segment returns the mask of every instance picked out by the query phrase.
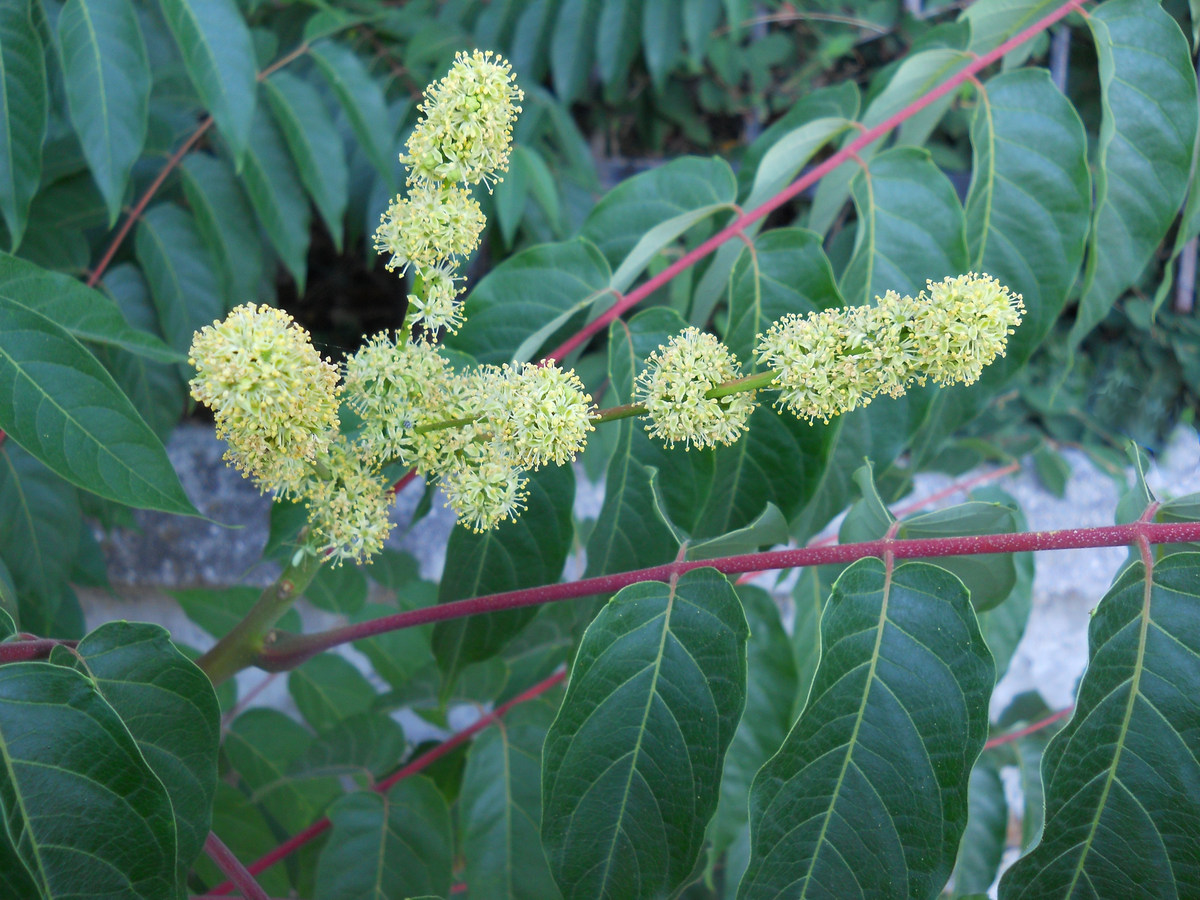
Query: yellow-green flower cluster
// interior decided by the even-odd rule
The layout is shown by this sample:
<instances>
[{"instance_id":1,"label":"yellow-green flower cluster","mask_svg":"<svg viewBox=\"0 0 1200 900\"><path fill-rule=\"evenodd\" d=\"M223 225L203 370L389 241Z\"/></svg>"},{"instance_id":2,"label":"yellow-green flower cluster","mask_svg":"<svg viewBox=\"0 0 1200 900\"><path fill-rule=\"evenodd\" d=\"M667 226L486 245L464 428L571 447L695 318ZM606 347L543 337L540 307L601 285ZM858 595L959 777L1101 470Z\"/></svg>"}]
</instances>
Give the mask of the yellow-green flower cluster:
<instances>
[{"instance_id":1,"label":"yellow-green flower cluster","mask_svg":"<svg viewBox=\"0 0 1200 900\"><path fill-rule=\"evenodd\" d=\"M396 197L383 215L375 236L375 248L388 256L387 269L414 272L414 290L408 297L407 326L419 326L430 332L455 331L462 322L455 268L477 247L485 219L468 186L482 181L490 187L508 167L513 121L521 109L522 91L514 84L510 65L499 56L478 50L471 54L459 53L447 77L429 86L420 108L423 115L410 136L400 161L407 166L408 195Z\"/></svg>"},{"instance_id":2,"label":"yellow-green flower cluster","mask_svg":"<svg viewBox=\"0 0 1200 900\"><path fill-rule=\"evenodd\" d=\"M670 447L681 441L686 449L734 443L747 428L747 421L756 406L754 391L734 393L720 398L706 396L708 392L719 385L739 377L739 368L735 356L714 336L691 326L647 358L647 367L638 377L637 402L645 406L649 420L647 430Z\"/></svg>"},{"instance_id":3,"label":"yellow-green flower cluster","mask_svg":"<svg viewBox=\"0 0 1200 900\"><path fill-rule=\"evenodd\" d=\"M307 333L281 310L251 303L235 308L224 321L217 321L196 333L189 352L189 362L197 371L190 383L192 397L214 411L217 436L229 442L225 458L246 475L255 477L262 486L282 493L296 490L308 467L327 448L338 427L337 369L314 349Z\"/></svg>"},{"instance_id":4,"label":"yellow-green flower cluster","mask_svg":"<svg viewBox=\"0 0 1200 900\"><path fill-rule=\"evenodd\" d=\"M309 549L341 559L362 560L378 551L391 528L389 487L370 458L362 458L338 431L338 372L331 362L320 357L306 332L285 313L272 307L245 304L195 334L188 360L197 372L190 384L192 396L213 410L218 435L229 443L226 458L264 489L305 501L310 511Z\"/></svg>"},{"instance_id":5,"label":"yellow-green flower cluster","mask_svg":"<svg viewBox=\"0 0 1200 900\"><path fill-rule=\"evenodd\" d=\"M913 338L924 374L939 384L972 384L979 378L984 367L1005 353L1007 338L1022 321L1024 306L1020 295L1015 295L989 275L969 274L936 282L928 281L926 291L920 295L912 324Z\"/></svg>"}]
</instances>

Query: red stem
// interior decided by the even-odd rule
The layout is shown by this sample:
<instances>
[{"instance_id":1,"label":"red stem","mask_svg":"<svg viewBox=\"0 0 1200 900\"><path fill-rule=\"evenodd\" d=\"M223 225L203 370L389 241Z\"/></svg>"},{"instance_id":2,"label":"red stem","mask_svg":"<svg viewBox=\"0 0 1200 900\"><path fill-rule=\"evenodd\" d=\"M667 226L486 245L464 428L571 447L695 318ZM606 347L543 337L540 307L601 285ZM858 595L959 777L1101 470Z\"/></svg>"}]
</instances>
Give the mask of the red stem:
<instances>
[{"instance_id":1,"label":"red stem","mask_svg":"<svg viewBox=\"0 0 1200 900\"><path fill-rule=\"evenodd\" d=\"M984 746L985 750L1015 741L1021 738L1037 732L1070 715L1074 709L1072 705L1045 718L1020 729L989 739Z\"/></svg>"},{"instance_id":2,"label":"red stem","mask_svg":"<svg viewBox=\"0 0 1200 900\"><path fill-rule=\"evenodd\" d=\"M424 769L500 719L516 706L538 697L566 679L566 670L561 670L514 697L477 721L403 767L392 775L373 786L375 792L384 793L395 783ZM331 824L329 818L322 818L245 868L249 874L259 874L327 830ZM232 880L217 886L203 897L208 898L224 896L235 886Z\"/></svg>"},{"instance_id":3,"label":"red stem","mask_svg":"<svg viewBox=\"0 0 1200 900\"><path fill-rule=\"evenodd\" d=\"M968 65L964 69L879 124L863 132L860 136L758 207L737 217L730 224L632 291L601 315L545 356L564 361L569 354L623 313L650 295L684 270L711 253L728 239L741 233L745 227L764 217L796 196L843 163L853 158L861 150L938 99L952 91L1017 46L1041 32L1082 5L1085 0L1069 0L1063 5Z\"/></svg>"},{"instance_id":4,"label":"red stem","mask_svg":"<svg viewBox=\"0 0 1200 900\"><path fill-rule=\"evenodd\" d=\"M1124 525L958 537L898 540L893 538L825 547L798 548L694 561L682 561L626 572L488 595L421 608L313 634L282 636L255 659L255 665L270 671L294 668L313 656L335 646L396 630L445 620L612 592L642 581L665 581L695 568L712 567L726 574L851 562L870 556L882 557L889 553L896 559L931 558L951 556L1130 545L1144 540L1152 544L1200 542L1200 523L1154 523L1141 521Z\"/></svg>"},{"instance_id":5,"label":"red stem","mask_svg":"<svg viewBox=\"0 0 1200 900\"><path fill-rule=\"evenodd\" d=\"M34 638L26 640L18 640L0 643L0 664L12 662L47 659L55 646L63 645L69 647L76 647L78 642L74 640L67 640L40 638Z\"/></svg>"},{"instance_id":6,"label":"red stem","mask_svg":"<svg viewBox=\"0 0 1200 900\"><path fill-rule=\"evenodd\" d=\"M246 900L269 900L266 893L246 868L220 839L211 831L204 844L205 851L222 872L230 878L231 886L236 886Z\"/></svg>"}]
</instances>

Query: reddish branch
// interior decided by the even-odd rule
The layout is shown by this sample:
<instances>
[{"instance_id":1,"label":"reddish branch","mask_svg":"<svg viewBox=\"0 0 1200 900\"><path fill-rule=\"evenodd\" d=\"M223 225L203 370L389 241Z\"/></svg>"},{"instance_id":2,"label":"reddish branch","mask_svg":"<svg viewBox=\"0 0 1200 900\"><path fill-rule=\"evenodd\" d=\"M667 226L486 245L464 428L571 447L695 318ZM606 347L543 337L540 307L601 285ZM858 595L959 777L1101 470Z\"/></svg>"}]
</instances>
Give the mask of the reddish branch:
<instances>
[{"instance_id":1,"label":"reddish branch","mask_svg":"<svg viewBox=\"0 0 1200 900\"><path fill-rule=\"evenodd\" d=\"M727 574L851 562L870 556L906 559L1130 545L1144 541L1149 544L1200 542L1200 523L1156 523L1141 521L1125 525L942 538L897 540L892 538L833 546L791 549L694 561L683 561L571 582L505 592L426 607L308 635L284 635L257 656L254 664L269 671L292 669L313 656L335 646L392 631L445 620L613 592L642 581L665 581L695 568L710 567Z\"/></svg>"},{"instance_id":2,"label":"reddish branch","mask_svg":"<svg viewBox=\"0 0 1200 900\"><path fill-rule=\"evenodd\" d=\"M1038 732L1067 717L1073 712L1074 707L1070 706L1034 723L1020 729L990 739L984 744L984 749L990 749L994 747L1013 742L1019 739Z\"/></svg>"},{"instance_id":3,"label":"reddish branch","mask_svg":"<svg viewBox=\"0 0 1200 900\"><path fill-rule=\"evenodd\" d=\"M980 56L955 75L874 127L866 130L857 138L760 206L735 218L730 224L629 293L624 298L545 356L564 361L568 355L622 314L646 298L686 269L713 252L728 239L742 234L745 228L791 200L842 164L855 158L857 153L920 111L954 90L1016 47L1035 36L1083 5L1084 0L1069 1L987 53Z\"/></svg>"},{"instance_id":4,"label":"reddish branch","mask_svg":"<svg viewBox=\"0 0 1200 900\"><path fill-rule=\"evenodd\" d=\"M419 772L472 738L476 734L499 720L516 706L538 697L564 680L566 676L565 670L556 673L483 716L470 726L458 732L441 744L412 761L387 778L376 784L372 789L379 793L384 793L397 782ZM304 830L245 868L249 874L257 875L284 858L328 829L331 824L329 818L322 818ZM236 885L232 879L217 886L205 896L209 899L226 895Z\"/></svg>"},{"instance_id":5,"label":"reddish branch","mask_svg":"<svg viewBox=\"0 0 1200 900\"><path fill-rule=\"evenodd\" d=\"M204 849L207 854L223 873L229 877L231 886L236 886L246 900L269 900L267 894L257 883L254 878L230 850L214 833L210 832L205 842Z\"/></svg>"},{"instance_id":6,"label":"reddish branch","mask_svg":"<svg viewBox=\"0 0 1200 900\"><path fill-rule=\"evenodd\" d=\"M47 659L55 646L63 645L74 648L78 642L74 640L65 640L42 638L31 638L24 640L14 640L0 644L0 664L14 662Z\"/></svg>"}]
</instances>

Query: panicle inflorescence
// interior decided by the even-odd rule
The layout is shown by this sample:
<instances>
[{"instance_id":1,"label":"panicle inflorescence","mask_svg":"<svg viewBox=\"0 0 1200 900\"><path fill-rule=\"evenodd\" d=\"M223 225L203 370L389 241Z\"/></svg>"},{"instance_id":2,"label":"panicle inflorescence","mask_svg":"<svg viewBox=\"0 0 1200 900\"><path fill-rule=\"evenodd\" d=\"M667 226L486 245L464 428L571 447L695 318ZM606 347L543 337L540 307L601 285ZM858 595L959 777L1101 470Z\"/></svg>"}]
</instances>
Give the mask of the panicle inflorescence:
<instances>
[{"instance_id":1,"label":"panicle inflorescence","mask_svg":"<svg viewBox=\"0 0 1200 900\"><path fill-rule=\"evenodd\" d=\"M310 463L327 447L338 426L337 369L317 353L306 332L281 310L249 303L236 308L222 321L216 321L195 334L189 353L189 362L197 371L190 383L192 397L213 410L218 437L228 441L227 459L246 475L255 477L263 487L282 492L293 491Z\"/></svg>"},{"instance_id":2,"label":"panicle inflorescence","mask_svg":"<svg viewBox=\"0 0 1200 900\"><path fill-rule=\"evenodd\" d=\"M386 267L390 270L399 269L402 273L414 265L424 278L428 270L438 269L470 255L477 245L485 222L479 206L468 189L455 185L423 181L410 187L407 197L396 196L385 212L374 237L377 252L390 254Z\"/></svg>"},{"instance_id":3,"label":"panicle inflorescence","mask_svg":"<svg viewBox=\"0 0 1200 900\"><path fill-rule=\"evenodd\" d=\"M649 420L646 430L672 447L678 442L684 443L686 449L734 443L747 428L747 421L756 406L754 391L740 392L721 397L708 397L707 393L718 385L739 378L739 366L732 352L714 336L690 326L648 357L646 369L639 375L636 391L637 402L645 406Z\"/></svg>"},{"instance_id":4,"label":"panicle inflorescence","mask_svg":"<svg viewBox=\"0 0 1200 900\"><path fill-rule=\"evenodd\" d=\"M340 438L331 445L324 463L325 477L312 478L303 496L308 509L311 532L310 538L318 552L332 556L336 563L345 560L357 563L364 562L380 551L392 527L390 512L395 498L375 465L361 457L347 440Z\"/></svg>"},{"instance_id":5,"label":"panicle inflorescence","mask_svg":"<svg viewBox=\"0 0 1200 900\"><path fill-rule=\"evenodd\" d=\"M477 50L470 54L459 52L448 74L427 88L420 110L424 114L408 139L407 152L400 160L410 167L410 180L446 181L473 184L483 181L490 184L495 173L507 170L514 118L519 111L523 93L512 80L511 66L500 56Z\"/></svg>"}]
</instances>

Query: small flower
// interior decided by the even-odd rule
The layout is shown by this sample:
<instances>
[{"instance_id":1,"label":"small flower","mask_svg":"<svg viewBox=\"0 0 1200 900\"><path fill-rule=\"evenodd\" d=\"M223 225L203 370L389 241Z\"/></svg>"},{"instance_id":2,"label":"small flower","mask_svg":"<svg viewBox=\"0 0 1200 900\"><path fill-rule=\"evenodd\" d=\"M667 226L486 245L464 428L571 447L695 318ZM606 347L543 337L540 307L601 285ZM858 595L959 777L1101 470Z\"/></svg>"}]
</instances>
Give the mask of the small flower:
<instances>
[{"instance_id":1,"label":"small flower","mask_svg":"<svg viewBox=\"0 0 1200 900\"><path fill-rule=\"evenodd\" d=\"M476 50L473 54L458 53L448 74L440 81L429 86L420 109L424 114L407 142L408 153L399 158L413 169L409 178L475 184L482 180L490 186L493 173L507 171L512 132L512 122L521 110L522 91L513 83L511 67L502 57Z\"/></svg>"},{"instance_id":2,"label":"small flower","mask_svg":"<svg viewBox=\"0 0 1200 900\"><path fill-rule=\"evenodd\" d=\"M527 363L518 368L504 367L503 421L500 426L503 438L515 457L516 464L524 468L537 469L549 463L560 465L573 460L586 444L588 432L595 430L591 420L592 400L573 371L564 371L549 361L543 366Z\"/></svg>"},{"instance_id":3,"label":"small flower","mask_svg":"<svg viewBox=\"0 0 1200 900\"><path fill-rule=\"evenodd\" d=\"M363 462L343 440L332 445L325 465L329 473L328 479L310 479L305 495L311 528L310 539L319 552L331 555L335 566L342 561L363 562L380 551L392 527L390 511L395 499L389 485L369 464Z\"/></svg>"},{"instance_id":4,"label":"small flower","mask_svg":"<svg viewBox=\"0 0 1200 900\"><path fill-rule=\"evenodd\" d=\"M736 358L716 337L690 326L646 359L647 367L638 375L637 402L647 407L648 431L672 448L676 442L703 447L734 443L747 428L747 421L756 404L753 391L736 393L720 398L706 397L708 391L724 382L738 378L740 373Z\"/></svg>"},{"instance_id":5,"label":"small flower","mask_svg":"<svg viewBox=\"0 0 1200 900\"><path fill-rule=\"evenodd\" d=\"M338 426L336 391L339 373L330 361L322 359L310 342L309 335L281 310L249 303L233 309L224 321L217 321L196 333L189 352L189 362L197 371L190 383L192 397L214 410L217 436L230 443L226 458L244 473L258 478L262 485L283 492L294 490L319 452L324 451Z\"/></svg>"},{"instance_id":6,"label":"small flower","mask_svg":"<svg viewBox=\"0 0 1200 900\"><path fill-rule=\"evenodd\" d=\"M441 397L440 391L450 376L448 363L436 346L422 342L400 342L385 332L372 337L344 363L343 395L347 404L364 419L358 437L363 456L380 463L403 454L410 442L412 429L428 412L436 411Z\"/></svg>"},{"instance_id":7,"label":"small flower","mask_svg":"<svg viewBox=\"0 0 1200 900\"><path fill-rule=\"evenodd\" d=\"M418 274L423 283L424 295L408 294L408 310L406 318L406 326L420 325L424 329L434 332L443 329L453 334L463 322L462 305L455 300L462 290L451 270L444 266L435 268L419 269Z\"/></svg>"},{"instance_id":8,"label":"small flower","mask_svg":"<svg viewBox=\"0 0 1200 900\"><path fill-rule=\"evenodd\" d=\"M927 290L918 297L912 327L914 342L924 372L935 382L945 385L956 383L971 384L979 378L983 368L1005 352L1007 338L1022 321L1024 306L1020 295L1015 295L990 276L970 274L948 278L940 282L927 282Z\"/></svg>"},{"instance_id":9,"label":"small flower","mask_svg":"<svg viewBox=\"0 0 1200 900\"><path fill-rule=\"evenodd\" d=\"M407 197L396 196L383 215L375 234L375 247L378 252L391 254L386 266L389 271L399 268L403 273L411 264L422 268L434 268L470 255L478 244L485 222L482 212L468 189L451 185L422 181L411 186Z\"/></svg>"},{"instance_id":10,"label":"small flower","mask_svg":"<svg viewBox=\"0 0 1200 900\"><path fill-rule=\"evenodd\" d=\"M453 509L464 526L478 533L492 529L505 520L515 520L526 506L528 480L516 465L493 445L486 443L474 443L467 446L450 469L442 477L441 488L447 498L447 505Z\"/></svg>"},{"instance_id":11,"label":"small flower","mask_svg":"<svg viewBox=\"0 0 1200 900\"><path fill-rule=\"evenodd\" d=\"M759 339L757 354L759 362L778 372L773 385L781 390L776 403L787 407L799 417L828 422L830 418L869 403L879 387L901 377L902 373L882 374L875 369L879 359L871 329L873 314L869 306L811 312L806 315L790 314L778 320Z\"/></svg>"}]
</instances>

